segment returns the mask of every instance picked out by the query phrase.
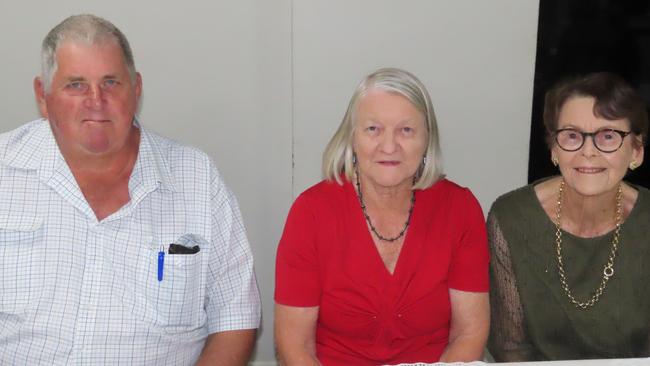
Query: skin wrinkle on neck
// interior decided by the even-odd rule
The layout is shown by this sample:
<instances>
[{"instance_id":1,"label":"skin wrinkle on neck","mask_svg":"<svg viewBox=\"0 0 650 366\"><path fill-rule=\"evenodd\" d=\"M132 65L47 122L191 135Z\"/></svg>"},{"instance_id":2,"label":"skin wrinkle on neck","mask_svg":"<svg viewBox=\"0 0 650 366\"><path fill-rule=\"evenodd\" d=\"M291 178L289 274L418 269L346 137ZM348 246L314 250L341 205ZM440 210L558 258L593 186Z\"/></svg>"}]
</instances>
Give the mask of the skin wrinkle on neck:
<instances>
[{"instance_id":1,"label":"skin wrinkle on neck","mask_svg":"<svg viewBox=\"0 0 650 366\"><path fill-rule=\"evenodd\" d=\"M614 216L616 209L616 191L591 197L579 195L566 186L563 194L561 227L564 231L581 238L591 238L601 236L612 232L616 227ZM555 223L555 211L557 207L557 195L560 177L541 183L535 188L537 197L547 215L551 221ZM623 182L622 215L622 221L625 222L636 202L638 191Z\"/></svg>"},{"instance_id":2,"label":"skin wrinkle on neck","mask_svg":"<svg viewBox=\"0 0 650 366\"><path fill-rule=\"evenodd\" d=\"M562 205L563 217L562 228L566 231L580 237L596 237L607 233L616 228L615 216L616 212L616 191L607 193L593 197L587 197L577 194L569 188L565 188Z\"/></svg>"},{"instance_id":3,"label":"skin wrinkle on neck","mask_svg":"<svg viewBox=\"0 0 650 366\"><path fill-rule=\"evenodd\" d=\"M410 183L412 179L408 181L408 186L404 184L394 187L386 187L375 184L370 180L365 180L363 174L360 174L359 178L360 180L362 192L366 206L372 205L374 208L384 210L400 210L406 207L406 212L410 206L412 191Z\"/></svg>"}]
</instances>

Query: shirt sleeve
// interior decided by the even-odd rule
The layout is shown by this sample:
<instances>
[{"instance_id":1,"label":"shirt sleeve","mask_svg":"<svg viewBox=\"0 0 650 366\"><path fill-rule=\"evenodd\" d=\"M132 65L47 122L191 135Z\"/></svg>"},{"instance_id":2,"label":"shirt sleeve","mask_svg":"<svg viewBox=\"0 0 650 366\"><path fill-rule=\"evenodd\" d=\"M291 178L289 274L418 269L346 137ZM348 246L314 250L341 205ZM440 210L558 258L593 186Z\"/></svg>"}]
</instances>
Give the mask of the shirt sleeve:
<instances>
[{"instance_id":1,"label":"shirt sleeve","mask_svg":"<svg viewBox=\"0 0 650 366\"><path fill-rule=\"evenodd\" d=\"M487 235L483 213L478 201L468 189L464 189L460 203L455 212L459 218L456 222L462 229L459 242L453 251L449 277L449 287L462 291L479 292L487 292L489 289L489 258L487 242Z\"/></svg>"},{"instance_id":2,"label":"shirt sleeve","mask_svg":"<svg viewBox=\"0 0 650 366\"><path fill-rule=\"evenodd\" d=\"M210 254L208 266L206 300L206 309L209 333L233 330L258 328L261 315L261 304L254 271L252 254L237 201L233 194L225 185L218 175L216 168L212 167L211 198L212 241L213 249Z\"/></svg>"},{"instance_id":3,"label":"shirt sleeve","mask_svg":"<svg viewBox=\"0 0 650 366\"><path fill-rule=\"evenodd\" d=\"M276 268L275 301L280 304L299 307L319 306L321 293L316 245L316 218L307 198L303 193L294 203L290 210L278 248L276 259Z\"/></svg>"},{"instance_id":4,"label":"shirt sleeve","mask_svg":"<svg viewBox=\"0 0 650 366\"><path fill-rule=\"evenodd\" d=\"M488 219L488 227L490 250L492 261L490 270L491 276L490 302L491 314L491 322L488 349L497 362L505 362L528 361L535 359L534 349L526 332L524 315L512 266L508 243L501 230L494 212L490 212Z\"/></svg>"}]
</instances>

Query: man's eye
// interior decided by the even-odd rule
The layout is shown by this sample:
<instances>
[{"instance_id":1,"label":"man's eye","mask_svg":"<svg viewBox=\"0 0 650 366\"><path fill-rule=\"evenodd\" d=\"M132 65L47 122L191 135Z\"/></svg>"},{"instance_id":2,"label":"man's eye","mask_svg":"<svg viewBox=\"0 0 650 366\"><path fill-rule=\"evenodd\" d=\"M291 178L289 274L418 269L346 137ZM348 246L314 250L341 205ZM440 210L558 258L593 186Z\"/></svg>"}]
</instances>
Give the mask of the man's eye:
<instances>
[{"instance_id":1,"label":"man's eye","mask_svg":"<svg viewBox=\"0 0 650 366\"><path fill-rule=\"evenodd\" d=\"M408 127L403 127L402 130L403 132L407 133L411 133L415 130L411 127L406 126Z\"/></svg>"},{"instance_id":2,"label":"man's eye","mask_svg":"<svg viewBox=\"0 0 650 366\"><path fill-rule=\"evenodd\" d=\"M375 126L370 126L365 129L370 132L374 132L377 131L377 127Z\"/></svg>"},{"instance_id":3,"label":"man's eye","mask_svg":"<svg viewBox=\"0 0 650 366\"><path fill-rule=\"evenodd\" d=\"M66 87L72 89L82 89L83 87L83 83L76 81L74 82L72 82L68 83Z\"/></svg>"},{"instance_id":4,"label":"man's eye","mask_svg":"<svg viewBox=\"0 0 650 366\"><path fill-rule=\"evenodd\" d=\"M88 87L86 83L82 81L72 81L67 84L66 83L64 89L71 93L76 94L85 94L88 89Z\"/></svg>"},{"instance_id":5,"label":"man's eye","mask_svg":"<svg viewBox=\"0 0 650 366\"><path fill-rule=\"evenodd\" d=\"M571 132L567 134L567 137L570 139L579 139L580 137L581 136L577 133L575 132Z\"/></svg>"},{"instance_id":6,"label":"man's eye","mask_svg":"<svg viewBox=\"0 0 650 366\"><path fill-rule=\"evenodd\" d=\"M116 80L112 79L108 79L104 81L104 86L107 87L112 87L117 85L120 83Z\"/></svg>"}]
</instances>

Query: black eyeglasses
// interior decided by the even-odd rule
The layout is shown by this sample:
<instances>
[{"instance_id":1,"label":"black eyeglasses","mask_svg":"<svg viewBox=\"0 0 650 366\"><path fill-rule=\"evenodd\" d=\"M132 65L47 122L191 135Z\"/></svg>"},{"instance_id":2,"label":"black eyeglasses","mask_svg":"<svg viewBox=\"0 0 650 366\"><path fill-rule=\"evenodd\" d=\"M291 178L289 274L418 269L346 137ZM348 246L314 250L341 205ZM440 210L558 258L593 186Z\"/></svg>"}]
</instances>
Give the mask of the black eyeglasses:
<instances>
[{"instance_id":1,"label":"black eyeglasses","mask_svg":"<svg viewBox=\"0 0 650 366\"><path fill-rule=\"evenodd\" d=\"M566 128L555 131L555 140L561 149L569 152L573 152L582 148L587 137L591 137L595 147L602 152L607 153L611 153L617 151L622 145L625 137L631 133L630 131L624 131L613 129L601 129L594 132L585 132L570 128Z\"/></svg>"}]
</instances>

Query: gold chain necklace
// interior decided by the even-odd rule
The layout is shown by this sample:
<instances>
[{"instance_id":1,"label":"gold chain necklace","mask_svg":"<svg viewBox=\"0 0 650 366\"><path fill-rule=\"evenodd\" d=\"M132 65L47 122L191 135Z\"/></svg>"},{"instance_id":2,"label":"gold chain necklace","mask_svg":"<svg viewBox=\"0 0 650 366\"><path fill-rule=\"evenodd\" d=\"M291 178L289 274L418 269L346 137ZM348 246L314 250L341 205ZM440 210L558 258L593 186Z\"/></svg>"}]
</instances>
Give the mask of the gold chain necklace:
<instances>
[{"instance_id":1,"label":"gold chain necklace","mask_svg":"<svg viewBox=\"0 0 650 366\"><path fill-rule=\"evenodd\" d=\"M569 299L576 307L584 310L596 304L603 293L609 280L614 274L613 264L618 248L622 217L622 184L619 185L616 197L616 208L615 217L616 227L612 241L612 246L610 255L608 261L603 270L603 277L599 286L595 291L590 300L583 302L578 301L573 295L567 283L561 250L562 238L562 233L560 224L562 205L562 198L565 182L562 180L559 187L557 202L556 217L556 250L558 265L558 272L561 284Z\"/></svg>"}]
</instances>

